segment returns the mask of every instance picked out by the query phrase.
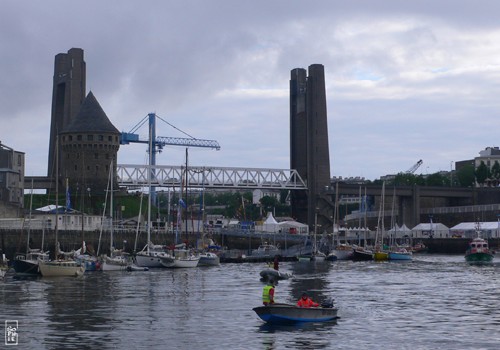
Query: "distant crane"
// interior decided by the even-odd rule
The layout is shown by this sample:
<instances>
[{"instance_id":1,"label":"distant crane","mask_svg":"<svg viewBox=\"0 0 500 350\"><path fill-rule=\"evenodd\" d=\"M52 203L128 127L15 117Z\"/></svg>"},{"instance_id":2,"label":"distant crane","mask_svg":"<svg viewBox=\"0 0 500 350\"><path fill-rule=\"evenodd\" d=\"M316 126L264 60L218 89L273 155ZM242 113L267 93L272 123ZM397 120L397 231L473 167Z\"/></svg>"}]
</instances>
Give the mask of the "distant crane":
<instances>
[{"instance_id":1,"label":"distant crane","mask_svg":"<svg viewBox=\"0 0 500 350\"><path fill-rule=\"evenodd\" d=\"M422 164L423 162L424 161L420 160L417 162L410 168L404 173L408 174L413 174Z\"/></svg>"},{"instance_id":2,"label":"distant crane","mask_svg":"<svg viewBox=\"0 0 500 350\"><path fill-rule=\"evenodd\" d=\"M125 145L131 143L144 143L148 144L148 152L150 153L149 164L154 167L156 164L156 153L161 152L164 146L169 145L189 147L202 147L220 150L220 146L218 142L214 140L198 139L190 135L174 126L158 116L154 113L150 113L145 117L128 133L124 132L121 133L120 144ZM189 137L187 138L156 136L156 120L157 118ZM149 135L148 140L140 139L138 134L135 133L138 129L146 123L147 120L149 123ZM151 189L153 198L155 197L154 193L154 189ZM151 169L152 175L154 175L154 169Z\"/></svg>"}]
</instances>

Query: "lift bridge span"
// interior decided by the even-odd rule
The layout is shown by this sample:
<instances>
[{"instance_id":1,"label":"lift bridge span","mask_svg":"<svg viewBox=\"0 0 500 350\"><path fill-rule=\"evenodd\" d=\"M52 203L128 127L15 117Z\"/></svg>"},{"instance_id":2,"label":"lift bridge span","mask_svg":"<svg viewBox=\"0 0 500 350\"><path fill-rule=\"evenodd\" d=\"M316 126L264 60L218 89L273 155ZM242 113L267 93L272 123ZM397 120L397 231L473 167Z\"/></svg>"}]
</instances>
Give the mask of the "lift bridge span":
<instances>
[{"instance_id":1,"label":"lift bridge span","mask_svg":"<svg viewBox=\"0 0 500 350\"><path fill-rule=\"evenodd\" d=\"M239 168L233 167L189 166L187 174L187 182L190 188L212 188L251 189L274 189L297 190L307 190L307 184L294 169ZM156 166L141 165L117 164L117 175L119 185L131 188L136 187L145 187L149 186L149 182L148 169L151 169L151 187L179 187L186 184L186 167L182 166L154 165Z\"/></svg>"}]
</instances>

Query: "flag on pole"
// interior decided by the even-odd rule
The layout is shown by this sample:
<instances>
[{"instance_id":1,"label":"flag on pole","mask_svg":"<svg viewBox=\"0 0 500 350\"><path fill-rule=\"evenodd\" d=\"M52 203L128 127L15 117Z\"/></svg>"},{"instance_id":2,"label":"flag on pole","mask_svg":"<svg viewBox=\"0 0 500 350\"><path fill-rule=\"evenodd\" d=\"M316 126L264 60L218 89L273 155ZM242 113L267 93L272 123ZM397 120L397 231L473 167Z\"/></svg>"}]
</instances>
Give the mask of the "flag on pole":
<instances>
[{"instance_id":1,"label":"flag on pole","mask_svg":"<svg viewBox=\"0 0 500 350\"><path fill-rule=\"evenodd\" d=\"M182 198L179 200L179 206L180 204L183 208L187 208L187 206L185 202L184 202Z\"/></svg>"}]
</instances>

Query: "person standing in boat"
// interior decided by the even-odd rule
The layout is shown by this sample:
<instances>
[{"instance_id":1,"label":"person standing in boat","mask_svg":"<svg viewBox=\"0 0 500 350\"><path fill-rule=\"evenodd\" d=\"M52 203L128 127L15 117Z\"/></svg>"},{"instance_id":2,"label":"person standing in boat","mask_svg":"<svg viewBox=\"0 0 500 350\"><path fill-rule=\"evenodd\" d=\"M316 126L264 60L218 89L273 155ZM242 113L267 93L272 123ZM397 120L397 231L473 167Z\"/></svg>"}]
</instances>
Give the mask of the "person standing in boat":
<instances>
[{"instance_id":1,"label":"person standing in boat","mask_svg":"<svg viewBox=\"0 0 500 350\"><path fill-rule=\"evenodd\" d=\"M308 297L307 293L304 292L301 297L297 303L297 306L302 307L307 307L305 308L313 307L317 307L320 305Z\"/></svg>"},{"instance_id":2,"label":"person standing in boat","mask_svg":"<svg viewBox=\"0 0 500 350\"><path fill-rule=\"evenodd\" d=\"M270 280L263 289L262 297L263 303L265 306L274 304L274 294L275 290L274 281Z\"/></svg>"},{"instance_id":3,"label":"person standing in boat","mask_svg":"<svg viewBox=\"0 0 500 350\"><path fill-rule=\"evenodd\" d=\"M274 270L279 271L279 259L278 255L275 255L273 264Z\"/></svg>"}]
</instances>

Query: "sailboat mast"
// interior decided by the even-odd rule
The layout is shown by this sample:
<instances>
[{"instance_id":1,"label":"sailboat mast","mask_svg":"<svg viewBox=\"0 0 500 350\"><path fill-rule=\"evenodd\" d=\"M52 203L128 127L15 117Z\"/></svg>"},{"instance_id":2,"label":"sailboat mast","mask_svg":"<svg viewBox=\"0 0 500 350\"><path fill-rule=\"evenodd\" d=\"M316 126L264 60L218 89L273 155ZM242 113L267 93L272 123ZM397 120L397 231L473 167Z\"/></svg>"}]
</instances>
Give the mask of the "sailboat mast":
<instances>
[{"instance_id":1,"label":"sailboat mast","mask_svg":"<svg viewBox=\"0 0 500 350\"><path fill-rule=\"evenodd\" d=\"M188 210L188 179L188 149L186 146L185 154L186 158L185 169L185 179L186 183L185 190L185 195L186 211L185 220L186 238L186 242L190 241L189 240L188 233L188 214L187 216Z\"/></svg>"},{"instance_id":2,"label":"sailboat mast","mask_svg":"<svg viewBox=\"0 0 500 350\"><path fill-rule=\"evenodd\" d=\"M113 161L111 162L110 171L110 177L111 175L110 184L111 189L110 187L111 192L110 197L110 219L111 223L110 234L110 256L113 252L114 238L113 236L114 232L114 202L113 204L114 178Z\"/></svg>"},{"instance_id":3,"label":"sailboat mast","mask_svg":"<svg viewBox=\"0 0 500 350\"><path fill-rule=\"evenodd\" d=\"M56 194L55 207L56 205L55 212L55 258L56 260L59 255L58 242L58 207L59 185L59 148L58 144L59 140L58 135L56 135L56 172L55 176L56 184Z\"/></svg>"},{"instance_id":4,"label":"sailboat mast","mask_svg":"<svg viewBox=\"0 0 500 350\"><path fill-rule=\"evenodd\" d=\"M27 246L26 253L28 254L30 250L30 232L32 220L32 211L33 193L33 184L34 180L32 178L31 189L30 197L29 222L27 240ZM43 245L42 247L42 252L43 250Z\"/></svg>"},{"instance_id":5,"label":"sailboat mast","mask_svg":"<svg viewBox=\"0 0 500 350\"><path fill-rule=\"evenodd\" d=\"M148 210L147 233L147 254L150 255L150 249L151 225L151 194L152 188L151 184L152 180L152 158L154 150L153 149L153 132L152 128L154 127L150 123L149 136L149 144L148 177Z\"/></svg>"}]
</instances>

